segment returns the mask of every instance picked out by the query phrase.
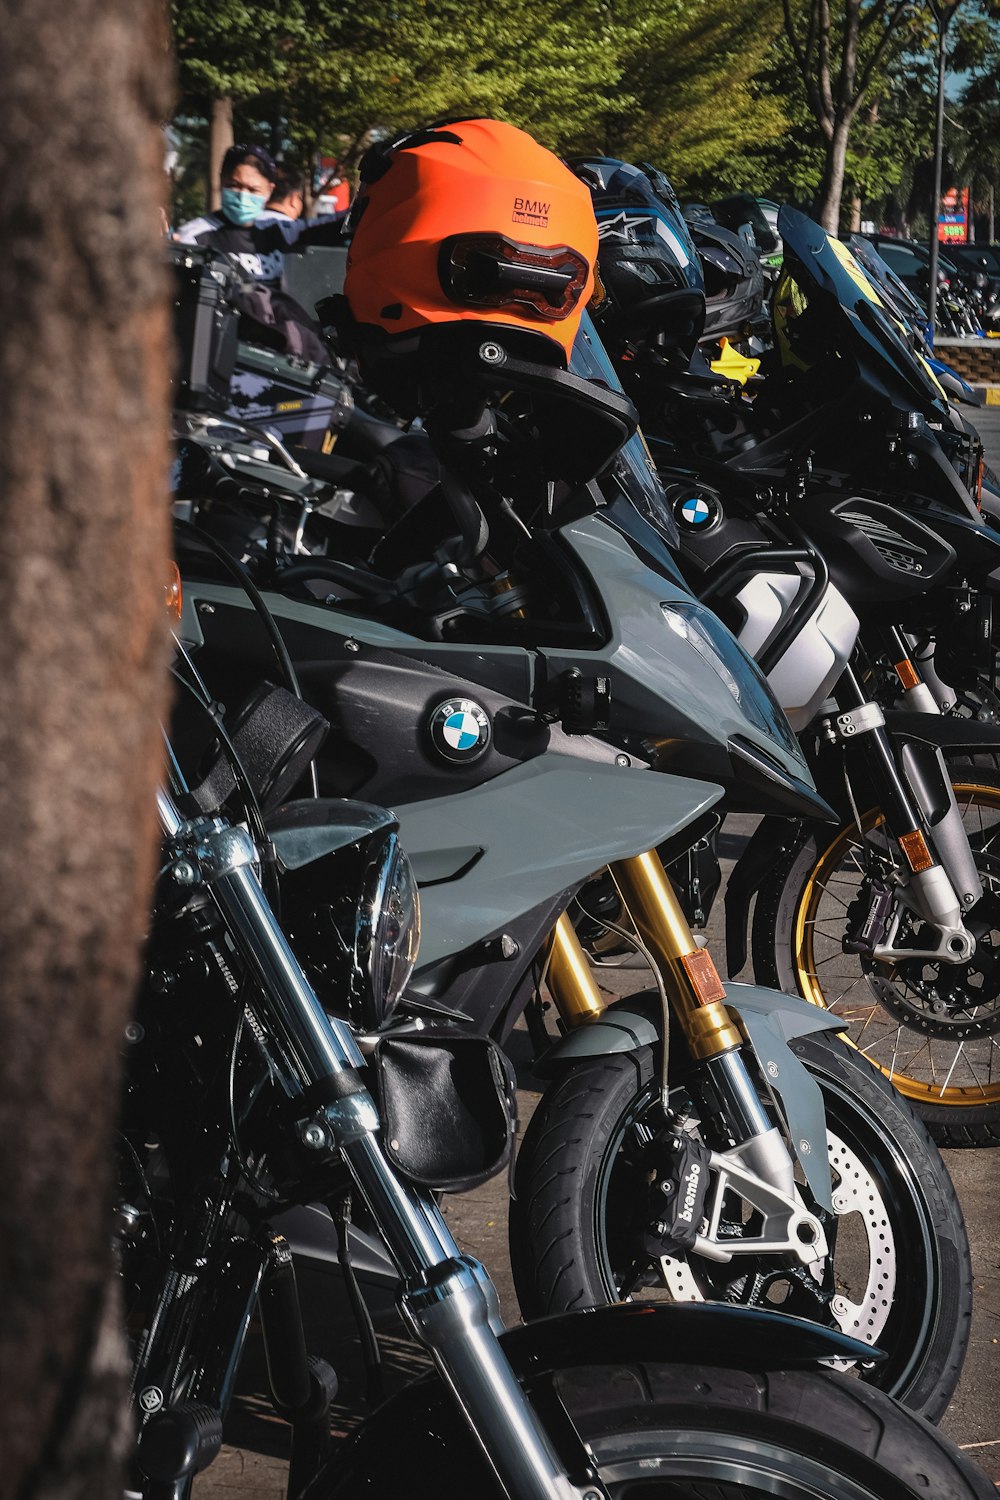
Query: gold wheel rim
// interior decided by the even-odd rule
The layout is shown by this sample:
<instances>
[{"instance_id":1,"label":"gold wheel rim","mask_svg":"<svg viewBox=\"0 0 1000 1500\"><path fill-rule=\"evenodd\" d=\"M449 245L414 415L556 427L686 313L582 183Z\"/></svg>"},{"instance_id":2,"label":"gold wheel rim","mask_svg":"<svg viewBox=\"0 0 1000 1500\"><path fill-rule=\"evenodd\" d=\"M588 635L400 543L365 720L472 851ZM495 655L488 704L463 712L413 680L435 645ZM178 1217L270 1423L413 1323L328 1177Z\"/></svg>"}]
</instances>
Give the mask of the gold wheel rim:
<instances>
[{"instance_id":1,"label":"gold wheel rim","mask_svg":"<svg viewBox=\"0 0 1000 1500\"><path fill-rule=\"evenodd\" d=\"M797 906L793 932L793 960L800 992L808 1001L844 1017L850 1042L874 1063L905 1097L920 1104L963 1108L1000 1104L1000 1035L960 1041L928 1037L890 1013L871 986L858 956L840 954L845 970L854 964L854 976L835 998L829 992L850 977L829 967L836 958L835 952L821 953L821 941L833 948L836 936L822 927L836 918L820 915L822 902L831 897L843 919L848 904L844 894L833 889L845 864L861 867L855 852L862 847L854 824L841 828L814 865ZM1000 853L1000 789L971 783L952 783L964 819L974 809L979 811L980 829L985 839L982 812L995 813L995 835ZM860 819L865 837L878 829L885 819L874 809ZM883 978L893 978L896 972L886 964ZM1000 889L1000 876L991 888Z\"/></svg>"}]
</instances>

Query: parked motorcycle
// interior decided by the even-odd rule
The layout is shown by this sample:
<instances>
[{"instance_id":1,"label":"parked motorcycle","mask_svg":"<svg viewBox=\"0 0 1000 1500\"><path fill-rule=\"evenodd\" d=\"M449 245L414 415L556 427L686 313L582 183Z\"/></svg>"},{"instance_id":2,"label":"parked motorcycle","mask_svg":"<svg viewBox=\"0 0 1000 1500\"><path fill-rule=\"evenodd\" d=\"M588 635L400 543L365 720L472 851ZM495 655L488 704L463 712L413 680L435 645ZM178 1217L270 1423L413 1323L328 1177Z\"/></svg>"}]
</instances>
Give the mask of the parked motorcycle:
<instances>
[{"instance_id":1,"label":"parked motorcycle","mask_svg":"<svg viewBox=\"0 0 1000 1500\"><path fill-rule=\"evenodd\" d=\"M306 694L336 726L333 752L319 761L323 788L393 804L421 886L425 954L409 992L503 1041L524 1011L559 1100L589 1079L588 1126L611 1153L577 1174L576 1159L557 1172L540 1111L521 1148L513 1232L519 1294L527 1311L547 1310L572 1281L565 1273L547 1286L546 1184L575 1184L560 1206L588 1247L586 1284L572 1296L589 1302L658 1289L734 1297L758 1306L790 1297L799 1311L897 1347L897 1358L865 1373L927 1413L939 1415L959 1372L970 1295L961 1220L941 1162L910 1112L864 1061L840 1045L800 1033L793 1049L821 1085L837 1182L865 1187L827 1198L823 1124L793 1126L792 1143L813 1204L826 1203L829 1257L809 1253L787 1212L797 1196L769 1092L802 1075L780 1036L836 1024L822 1013L752 987L718 985L662 868L713 826L706 802L697 825L660 838L642 815L633 836L651 854L621 858L622 813L592 786L585 820L567 819L540 775L549 759L573 752L639 765L638 743L669 745L661 769L704 767L747 806L806 813L816 808L796 749L761 681L727 634L683 587L659 533L613 477L601 481L602 511L560 526L560 516L537 537L544 592L530 586L533 570L523 548L519 585L498 593L492 568L449 574L447 609L435 614L429 572L433 555L458 556L458 540L429 530L441 497L430 495L413 513L408 538L423 534L428 563L413 554L396 583L339 561L298 552L269 574L256 554L257 574ZM185 549L186 633L207 667L242 693L268 671L270 633L252 630L248 598ZM570 899L605 862L611 864L617 915L639 931L666 990L607 1010L573 924L608 917L605 894L582 889L583 915ZM619 471L668 527L669 517L649 469ZM542 970L568 1036L553 1046L541 1023ZM300 1225L298 1244L322 1255L331 1227L315 1217ZM706 1193L688 1222L679 1180L694 1166ZM594 727L610 685L611 747L577 736ZM754 1045L749 1052L709 995L738 1011ZM274 508L281 472L257 476L259 505ZM886 1221L897 1271L890 1289L880 1272ZM335 581L348 597L323 605L304 590ZM594 1171L617 1181L616 1197L591 1198ZM611 635L591 638L594 586ZM617 1130L629 1078L635 1132ZM562 620L549 608L559 559ZM670 1046L666 1065L660 1043L668 1001ZM902 1156L917 1165L900 1176L891 1163ZM660 1125L664 1086L672 1119ZM710 981L696 1005L698 970ZM562 1142L575 1151L579 1131L567 1131ZM549 645L523 645L537 630ZM694 1234L704 1209L711 1227ZM508 593L514 609L496 612Z\"/></svg>"},{"instance_id":2,"label":"parked motorcycle","mask_svg":"<svg viewBox=\"0 0 1000 1500\"><path fill-rule=\"evenodd\" d=\"M838 1007L867 1053L923 1111L942 1140L993 1139L1000 1113L1000 1086L993 1076L991 1035L1000 1023L989 978L993 900L981 827L971 826L996 803L996 774L955 768L949 781L938 752L969 765L996 754L995 694L967 674L994 671L993 643L951 630L951 620L987 608L991 572L1000 560L993 535L962 499L954 508L907 496L907 508L806 460L781 432L785 466L748 437L742 463L699 457L696 468L677 466L673 434L663 412L650 435L676 518L687 575L699 595L719 611L758 660L797 730L809 734L810 765L844 822L833 844L823 831L764 823L738 867L727 891L727 948L733 973L744 964L749 904L759 889L753 953L758 977ZM646 380L658 371L656 390L699 388L684 369L699 336L695 285L674 204L644 172L617 162L587 163L600 222L617 226L601 243L601 272L607 294L601 317L621 355L618 368L655 408ZM779 289L800 382L828 369L822 353L838 347L851 364L839 387L875 389L900 405L931 380L887 320L879 297L840 245L801 215L786 217L786 272ZM804 845L830 847L843 887L833 894L797 858ZM939 715L956 701L940 679L961 655L963 719ZM863 337L868 314L888 340L878 359ZM904 856L918 828L927 853L918 872ZM932 458L937 439L928 429L921 446ZM855 820L877 832L874 842L856 833ZM710 890L703 862L695 878ZM953 892L942 904L930 887ZM813 317L808 339L797 328Z\"/></svg>"},{"instance_id":3,"label":"parked motorcycle","mask_svg":"<svg viewBox=\"0 0 1000 1500\"><path fill-rule=\"evenodd\" d=\"M987 1495L988 1486L952 1444L875 1389L814 1368L818 1359L866 1356L863 1344L783 1315L733 1307L611 1308L504 1332L487 1271L456 1246L426 1181L427 1169L492 1170L505 1157L510 1137L506 1083L488 1043L441 1030L429 1038L406 1004L405 976L416 954L416 904L391 815L358 803L290 803L267 816L307 764L322 727L309 711L263 692L227 725L207 694L200 694L224 747L187 783L178 753L171 754L171 788L158 798L165 843L146 985L130 1030L117 1230L136 1346L133 1391L138 1440L130 1494L138 1500L183 1500L217 1451L251 1317L261 1320L274 1408L293 1426L288 1496L499 1493L516 1500L587 1499L711 1487L748 1499L766 1490L836 1500L906 1500L928 1492L958 1500ZM331 1202L343 1223L353 1202L370 1216L398 1268L400 1313L437 1368L380 1407L348 1442L329 1453L328 1407L337 1379L325 1361L309 1358L288 1245L270 1222L285 1206L318 1198ZM312 866L314 899L329 925L320 986L337 1001L322 1003L286 936L260 881L279 899L288 876ZM641 802L677 817L677 789L664 779ZM606 767L629 804L645 776ZM220 801L237 789L245 823L225 817ZM430 1115L418 1122L406 1109L416 1090ZM732 1364L734 1348L754 1348L753 1362Z\"/></svg>"},{"instance_id":4,"label":"parked motorcycle","mask_svg":"<svg viewBox=\"0 0 1000 1500\"><path fill-rule=\"evenodd\" d=\"M673 1005L674 1055L701 1101L698 1131L719 1155L769 1135L768 1084L715 1005L786 1005L723 988L695 942L662 864L697 841L691 836L634 864L620 861L595 805L587 829L553 827L504 756L540 765L547 723L584 736L600 728L616 759L654 762L661 772L713 778L739 807L822 816L796 743L761 678L722 626L684 588L665 541L677 536L641 442L633 435L634 413L620 392L528 354L522 335L450 318L436 333L422 366L372 333L364 373L413 401L415 374L428 398L423 415L440 461L440 478L380 538L366 566L329 554L345 523L338 495L319 505L297 497L282 516L279 485L241 463L242 551L250 556L308 696L337 724L337 753L319 766L323 787L403 806L403 830L430 899L441 902L440 951L414 990L504 1037L538 983L532 967L538 955L572 1038L548 1060L559 1066L647 1045L660 1053L661 1096L672 1084L659 1042L669 1026L601 1023L603 1005L567 910L578 880L611 861L618 905L637 928L665 985L652 1019ZM909 1346L891 1377L923 1409L936 1412L958 1367L963 1317L893 1320L871 1304L875 1245L864 1240L862 1281L835 1307L826 1263L805 1284L820 1318L844 1318ZM248 631L247 602L231 585L193 576L189 564L190 639L237 684L259 681L262 666ZM671 1182L655 1201L637 1196L626 1239L641 1276L615 1254L619 1288L664 1282L666 1260L694 1227L661 1207L673 1189L670 1164L685 1152L654 1138L646 1180ZM762 1250L750 1210L742 1237L726 1212L722 1260ZM805 1132L791 1132L806 1184L820 1169L824 1130L804 1151ZM946 1197L929 1209L941 1243L951 1240L952 1209ZM782 1230L772 1270L788 1291L790 1237ZM768 1169L770 1186L788 1195L788 1166L779 1155ZM220 521L211 497L198 504L198 522L210 532ZM370 306L393 306L391 282L370 293ZM230 547L238 514L234 503L221 519ZM912 1363L911 1333L918 1327L930 1334ZM937 1272L927 1263L911 1277L929 1287ZM724 1170L718 1161L698 1166L700 1182ZM751 1300L764 1297L766 1277L746 1288ZM725 1055L733 1086L714 1077ZM538 890L553 869L561 876L555 889ZM784 1079L794 1064L767 1056ZM525 1172L535 1152L529 1138L521 1155ZM370 206L365 227L381 222Z\"/></svg>"}]
</instances>

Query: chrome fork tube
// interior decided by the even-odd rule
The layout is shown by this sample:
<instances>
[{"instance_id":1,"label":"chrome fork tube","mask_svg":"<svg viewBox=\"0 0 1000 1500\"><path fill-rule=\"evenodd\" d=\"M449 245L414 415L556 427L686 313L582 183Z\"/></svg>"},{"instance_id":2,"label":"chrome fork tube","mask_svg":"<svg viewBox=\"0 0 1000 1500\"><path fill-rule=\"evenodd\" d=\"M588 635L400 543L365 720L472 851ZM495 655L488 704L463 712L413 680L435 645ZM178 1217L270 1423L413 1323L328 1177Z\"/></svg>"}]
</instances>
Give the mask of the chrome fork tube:
<instances>
[{"instance_id":1,"label":"chrome fork tube","mask_svg":"<svg viewBox=\"0 0 1000 1500\"><path fill-rule=\"evenodd\" d=\"M365 1061L348 1026L324 1010L282 932L254 872L255 846L246 831L219 822L183 823L168 795L159 793L160 822L173 845L173 876L182 885L206 884L225 917L243 955L265 987L269 1020L277 1026L303 1092L321 1084L329 1102L313 1112L303 1142L339 1152L372 1212L402 1275L401 1311L416 1337L428 1348L492 1470L512 1500L581 1500L582 1491L568 1476L532 1406L520 1386L497 1338L503 1328L495 1288L481 1263L463 1256L432 1197L419 1193L397 1175L377 1139L381 1126L376 1105L356 1074ZM605 1495L599 1480L583 1474L587 1494Z\"/></svg>"},{"instance_id":2,"label":"chrome fork tube","mask_svg":"<svg viewBox=\"0 0 1000 1500\"><path fill-rule=\"evenodd\" d=\"M707 1061L703 1065L723 1103L727 1125L734 1145L743 1147L743 1164L785 1195L791 1198L795 1188L793 1159L781 1133L768 1116L754 1088L742 1055L737 1053L727 1053Z\"/></svg>"},{"instance_id":3,"label":"chrome fork tube","mask_svg":"<svg viewBox=\"0 0 1000 1500\"><path fill-rule=\"evenodd\" d=\"M366 1133L341 1146L343 1156L404 1277L399 1303L402 1316L417 1339L431 1352L438 1369L500 1483L512 1500L580 1500L581 1491L570 1481L496 1337L503 1329L496 1289L480 1262L461 1254L434 1201L398 1179L373 1133ZM586 1492L603 1496L603 1490L590 1478Z\"/></svg>"}]
</instances>

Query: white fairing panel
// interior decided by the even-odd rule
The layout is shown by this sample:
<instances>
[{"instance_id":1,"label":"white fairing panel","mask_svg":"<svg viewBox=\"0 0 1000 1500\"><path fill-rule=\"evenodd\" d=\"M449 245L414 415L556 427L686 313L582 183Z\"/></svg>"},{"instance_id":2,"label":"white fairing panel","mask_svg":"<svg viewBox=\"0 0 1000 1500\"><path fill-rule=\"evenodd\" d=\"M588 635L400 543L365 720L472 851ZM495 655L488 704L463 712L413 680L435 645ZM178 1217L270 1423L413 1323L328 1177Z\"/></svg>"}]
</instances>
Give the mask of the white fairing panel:
<instances>
[{"instance_id":1,"label":"white fairing panel","mask_svg":"<svg viewBox=\"0 0 1000 1500\"><path fill-rule=\"evenodd\" d=\"M859 631L859 620L843 595L830 584L813 612L804 619L767 680L796 733L803 729L816 714L848 662ZM745 585L736 597L748 618L737 634L741 644L753 657L759 654L807 581L797 573L760 573Z\"/></svg>"}]
</instances>

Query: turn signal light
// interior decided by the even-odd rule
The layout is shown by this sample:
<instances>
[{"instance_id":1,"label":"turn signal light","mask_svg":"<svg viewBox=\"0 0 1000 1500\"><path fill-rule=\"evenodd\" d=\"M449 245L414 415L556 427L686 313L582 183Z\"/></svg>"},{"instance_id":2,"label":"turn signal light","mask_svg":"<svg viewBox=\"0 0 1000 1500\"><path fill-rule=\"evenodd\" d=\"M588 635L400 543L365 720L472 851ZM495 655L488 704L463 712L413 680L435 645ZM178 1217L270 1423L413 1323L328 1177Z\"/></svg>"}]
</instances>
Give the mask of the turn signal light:
<instances>
[{"instance_id":1,"label":"turn signal light","mask_svg":"<svg viewBox=\"0 0 1000 1500\"><path fill-rule=\"evenodd\" d=\"M175 620L179 622L181 618L183 601L181 576L176 562L170 562L164 588L165 603L168 614Z\"/></svg>"},{"instance_id":2,"label":"turn signal light","mask_svg":"<svg viewBox=\"0 0 1000 1500\"><path fill-rule=\"evenodd\" d=\"M894 664L894 669L904 690L908 690L918 685L921 679L909 659L905 659Z\"/></svg>"},{"instance_id":3,"label":"turn signal light","mask_svg":"<svg viewBox=\"0 0 1000 1500\"><path fill-rule=\"evenodd\" d=\"M726 1000L726 992L711 955L707 950L699 949L681 956L680 961L691 984L700 1005L708 1005L714 1002Z\"/></svg>"},{"instance_id":4,"label":"turn signal light","mask_svg":"<svg viewBox=\"0 0 1000 1500\"><path fill-rule=\"evenodd\" d=\"M920 830L916 830L899 836L898 842L906 857L911 869L915 873L921 873L933 867L934 861L923 834Z\"/></svg>"}]
</instances>

